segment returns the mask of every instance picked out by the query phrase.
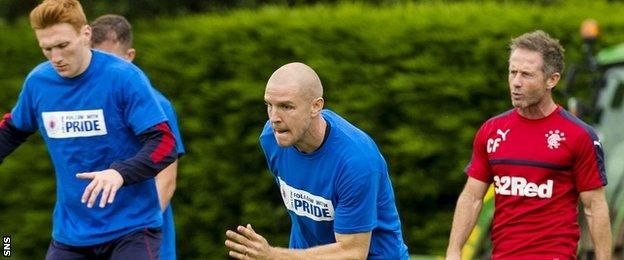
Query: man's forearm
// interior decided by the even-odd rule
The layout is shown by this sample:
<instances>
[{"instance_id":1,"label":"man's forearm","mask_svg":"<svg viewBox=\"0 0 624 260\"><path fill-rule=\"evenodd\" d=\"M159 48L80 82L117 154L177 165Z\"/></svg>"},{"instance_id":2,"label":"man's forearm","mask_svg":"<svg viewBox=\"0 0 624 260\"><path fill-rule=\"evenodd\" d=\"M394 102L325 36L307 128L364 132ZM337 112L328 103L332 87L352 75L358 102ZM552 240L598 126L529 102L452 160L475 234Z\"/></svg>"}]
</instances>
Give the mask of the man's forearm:
<instances>
[{"instance_id":1,"label":"man's forearm","mask_svg":"<svg viewBox=\"0 0 624 260\"><path fill-rule=\"evenodd\" d=\"M272 254L275 260L302 259L309 259L313 260L317 259L321 260L344 259L366 259L368 254L368 248L363 249L360 247L353 247L347 248L339 242L333 243L306 249L292 249L276 247L272 248L273 252Z\"/></svg>"},{"instance_id":2,"label":"man's forearm","mask_svg":"<svg viewBox=\"0 0 624 260\"><path fill-rule=\"evenodd\" d=\"M144 145L135 156L124 161L118 161L113 163L110 168L115 170L121 174L124 180L124 185L129 185L149 179L154 177L177 159L176 145L174 137L166 123L161 123L140 134L139 138Z\"/></svg>"},{"instance_id":3,"label":"man's forearm","mask_svg":"<svg viewBox=\"0 0 624 260\"><path fill-rule=\"evenodd\" d=\"M24 132L17 129L13 124L11 118L11 114L5 114L3 118L0 122L0 163L12 152L24 142L26 141L27 137L33 133Z\"/></svg>"},{"instance_id":4,"label":"man's forearm","mask_svg":"<svg viewBox=\"0 0 624 260\"><path fill-rule=\"evenodd\" d=\"M372 236L372 231L352 234L344 234L334 233L336 242L329 244L314 247L305 249L291 249L275 247L271 246L266 239L254 231L251 225L247 224L246 226L238 226L235 231L227 230L225 244L230 250L229 254L232 258L241 259L273 259L277 260L282 259L365 259L367 258Z\"/></svg>"},{"instance_id":5,"label":"man's forearm","mask_svg":"<svg viewBox=\"0 0 624 260\"><path fill-rule=\"evenodd\" d=\"M174 193L176 188L177 168L178 164L178 160L176 160L158 174L155 178L158 193L160 202L161 211L164 211L169 204L172 197Z\"/></svg>"},{"instance_id":6,"label":"man's forearm","mask_svg":"<svg viewBox=\"0 0 624 260\"><path fill-rule=\"evenodd\" d=\"M447 256L459 255L472 230L474 227L482 206L482 198L465 191L461 193L458 199L454 215L451 232L449 240L449 244L447 250Z\"/></svg>"},{"instance_id":7,"label":"man's forearm","mask_svg":"<svg viewBox=\"0 0 624 260\"><path fill-rule=\"evenodd\" d=\"M585 213L591 237L594 245L596 257L597 260L607 260L611 259L612 255L611 249L612 237L608 210L608 206L605 201L592 203L590 208L585 210Z\"/></svg>"}]
</instances>

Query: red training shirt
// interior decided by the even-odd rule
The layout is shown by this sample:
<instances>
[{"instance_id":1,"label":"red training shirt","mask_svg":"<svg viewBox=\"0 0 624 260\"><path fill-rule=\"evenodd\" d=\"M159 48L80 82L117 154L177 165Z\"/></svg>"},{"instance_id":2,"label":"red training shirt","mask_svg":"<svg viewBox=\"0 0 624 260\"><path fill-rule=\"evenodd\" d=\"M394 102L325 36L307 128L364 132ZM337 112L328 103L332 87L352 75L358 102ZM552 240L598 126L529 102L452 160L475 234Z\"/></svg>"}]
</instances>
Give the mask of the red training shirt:
<instances>
[{"instance_id":1,"label":"red training shirt","mask_svg":"<svg viewBox=\"0 0 624 260\"><path fill-rule=\"evenodd\" d=\"M599 188L607 184L602 148L597 136L592 128L562 108L558 107L553 113L542 119L532 120L522 117L515 108L485 122L478 131L474 140L472 158L466 169L467 175L478 180L495 185L495 211L492 228L493 259L575 259L579 237L579 226L577 222L579 193Z\"/></svg>"}]
</instances>

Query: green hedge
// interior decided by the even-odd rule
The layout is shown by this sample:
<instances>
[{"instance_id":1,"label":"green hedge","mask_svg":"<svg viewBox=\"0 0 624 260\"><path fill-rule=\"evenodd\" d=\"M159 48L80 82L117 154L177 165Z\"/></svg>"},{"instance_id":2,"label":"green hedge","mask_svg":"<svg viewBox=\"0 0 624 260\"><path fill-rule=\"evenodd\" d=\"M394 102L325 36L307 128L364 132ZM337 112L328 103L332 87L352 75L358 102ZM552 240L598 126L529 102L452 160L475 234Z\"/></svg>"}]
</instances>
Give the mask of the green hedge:
<instances>
[{"instance_id":1,"label":"green hedge","mask_svg":"<svg viewBox=\"0 0 624 260\"><path fill-rule=\"evenodd\" d=\"M173 199L178 239L178 254L181 259L226 258L224 230L249 222L274 245L287 246L290 223L271 175L267 170L257 140L266 118L262 96L266 80L275 69L287 62L302 61L313 67L321 77L325 90L326 105L363 129L376 140L388 162L403 225L405 239L412 254L444 254L455 201L466 179L462 171L470 156L472 137L482 121L510 108L506 81L508 52L506 44L512 37L533 29L542 29L559 38L565 47L568 61L579 59L580 41L577 27L585 17L596 17L602 25L603 34L598 47L624 42L624 5L576 1L546 6L498 3L412 4L378 7L352 4L291 9L269 7L254 11L237 11L227 15L212 15L135 21L135 46L138 50L137 64L145 70L154 84L172 100L177 110L187 153L181 160L176 194ZM9 157L0 168L0 233L13 235L14 255L20 258L42 258L49 240L50 216L53 204L53 173L40 137L31 137L30 141ZM42 57L27 23L23 22L13 27L0 26L4 34L0 34L0 82L5 90L0 95L0 108L10 110L19 92L22 79Z\"/></svg>"}]
</instances>

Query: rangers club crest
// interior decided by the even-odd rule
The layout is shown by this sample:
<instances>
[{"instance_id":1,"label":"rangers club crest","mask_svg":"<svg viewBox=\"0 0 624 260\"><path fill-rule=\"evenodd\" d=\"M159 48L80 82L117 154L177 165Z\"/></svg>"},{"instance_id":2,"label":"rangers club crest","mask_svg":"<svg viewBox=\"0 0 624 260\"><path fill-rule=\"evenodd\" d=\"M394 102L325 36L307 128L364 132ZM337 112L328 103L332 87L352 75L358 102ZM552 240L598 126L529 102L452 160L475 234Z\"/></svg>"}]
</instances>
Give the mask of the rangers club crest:
<instances>
[{"instance_id":1,"label":"rangers club crest","mask_svg":"<svg viewBox=\"0 0 624 260\"><path fill-rule=\"evenodd\" d=\"M545 134L545 135L547 139L548 148L552 149L556 149L560 146L560 142L564 141L566 140L565 135L566 134L558 130L552 131L552 130Z\"/></svg>"}]
</instances>

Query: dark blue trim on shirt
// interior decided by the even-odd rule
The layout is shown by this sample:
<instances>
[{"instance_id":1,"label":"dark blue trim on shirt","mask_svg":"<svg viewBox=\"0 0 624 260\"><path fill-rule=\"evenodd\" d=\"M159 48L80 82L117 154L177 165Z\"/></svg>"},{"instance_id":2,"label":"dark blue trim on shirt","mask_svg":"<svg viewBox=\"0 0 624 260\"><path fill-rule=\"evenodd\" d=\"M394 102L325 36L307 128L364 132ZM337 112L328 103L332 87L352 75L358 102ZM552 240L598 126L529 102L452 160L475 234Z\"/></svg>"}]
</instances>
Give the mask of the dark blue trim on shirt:
<instances>
[{"instance_id":1,"label":"dark blue trim on shirt","mask_svg":"<svg viewBox=\"0 0 624 260\"><path fill-rule=\"evenodd\" d=\"M559 165L545 162L528 160L508 159L491 159L493 160L489 160L489 164L492 165L502 164L515 165L519 165L536 167L549 169L556 170L569 170L572 168L568 166Z\"/></svg>"},{"instance_id":2,"label":"dark blue trim on shirt","mask_svg":"<svg viewBox=\"0 0 624 260\"><path fill-rule=\"evenodd\" d=\"M147 180L154 177L177 159L177 151L175 145L175 138L171 132L166 122L163 122L150 128L139 135L139 138L143 146L139 152L133 157L124 161L116 161L109 167L119 172L124 180L124 186Z\"/></svg>"},{"instance_id":3,"label":"dark blue trim on shirt","mask_svg":"<svg viewBox=\"0 0 624 260\"><path fill-rule=\"evenodd\" d=\"M600 142L598 137L592 127L587 124L564 109L560 109L560 115L574 123L585 130L588 134L593 142L593 146L595 153L596 160L598 165L601 182L605 185L607 184L606 170L604 160L604 153L602 148L600 144L597 145L596 142Z\"/></svg>"},{"instance_id":4,"label":"dark blue trim on shirt","mask_svg":"<svg viewBox=\"0 0 624 260\"><path fill-rule=\"evenodd\" d=\"M488 121L489 121L499 118L506 116L510 114L515 111L515 108L511 108L513 109L510 109L495 116L494 116L487 120Z\"/></svg>"}]
</instances>

